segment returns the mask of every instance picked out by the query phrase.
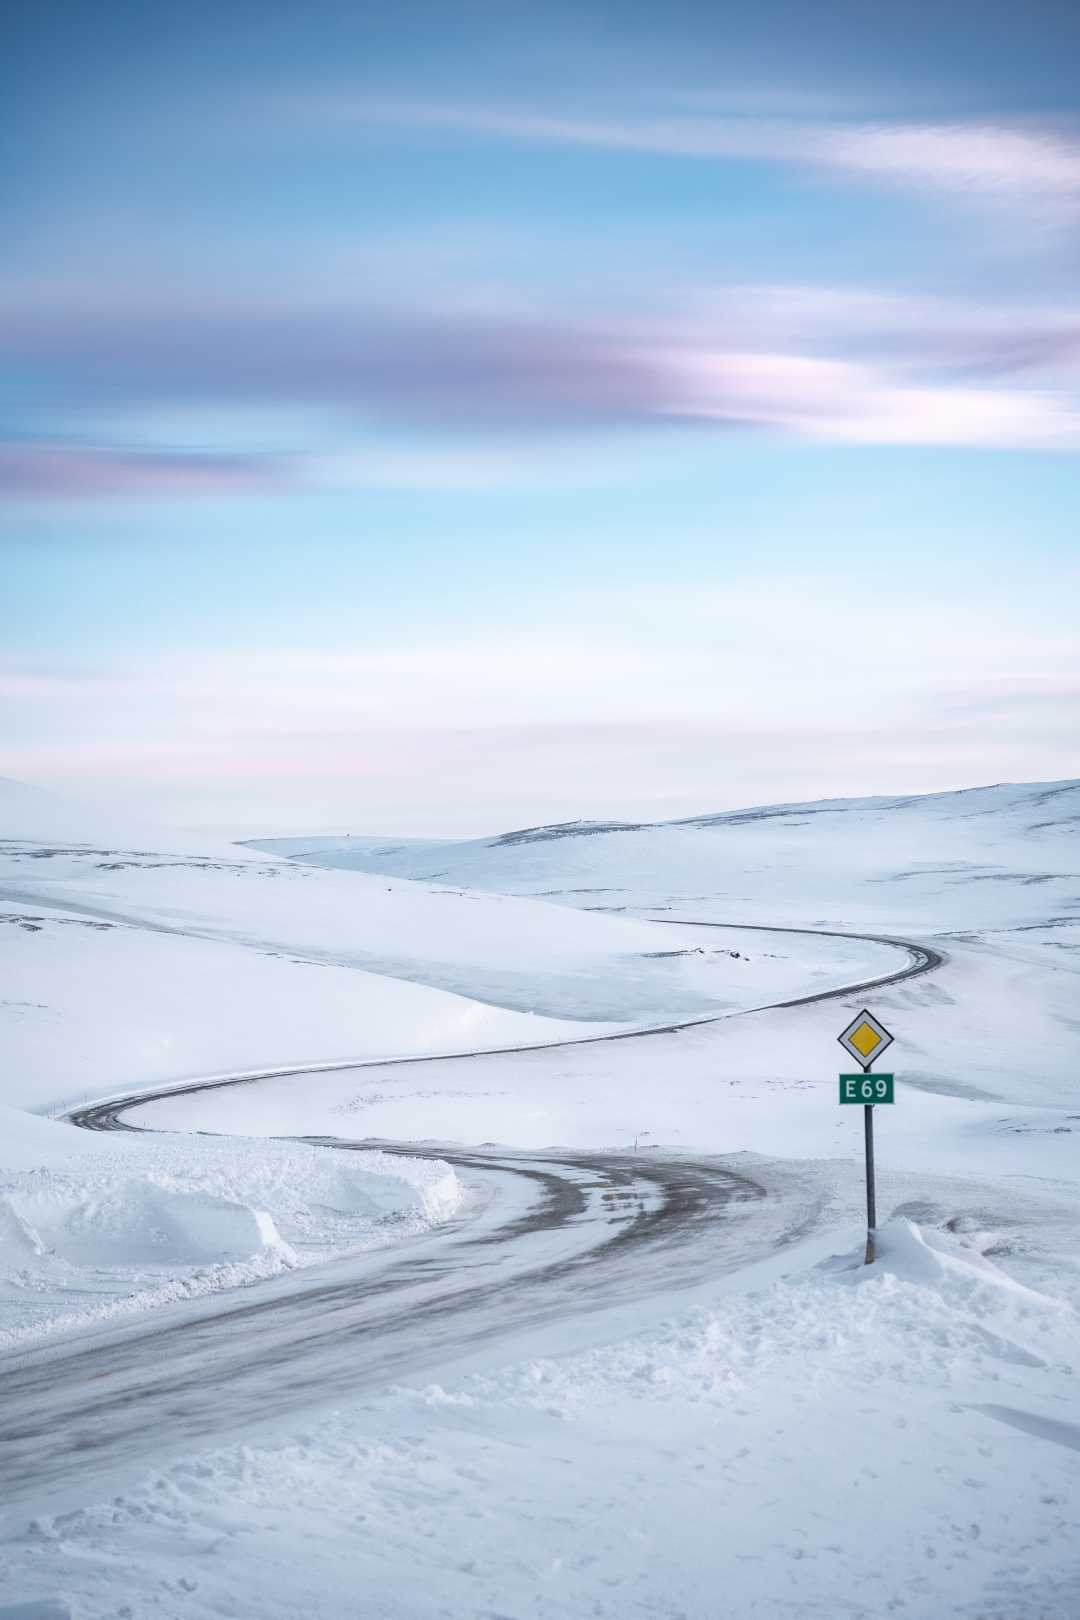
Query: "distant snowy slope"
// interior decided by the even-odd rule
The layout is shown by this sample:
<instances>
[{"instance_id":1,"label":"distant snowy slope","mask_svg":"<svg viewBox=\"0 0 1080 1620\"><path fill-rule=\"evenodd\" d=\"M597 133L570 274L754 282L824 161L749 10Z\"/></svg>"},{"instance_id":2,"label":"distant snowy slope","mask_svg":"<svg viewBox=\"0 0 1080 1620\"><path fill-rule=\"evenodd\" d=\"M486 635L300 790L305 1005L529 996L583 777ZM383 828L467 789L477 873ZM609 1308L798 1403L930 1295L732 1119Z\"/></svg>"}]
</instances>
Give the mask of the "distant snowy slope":
<instances>
[{"instance_id":1,"label":"distant snowy slope","mask_svg":"<svg viewBox=\"0 0 1080 1620\"><path fill-rule=\"evenodd\" d=\"M106 922L50 906L11 906L0 903L0 1031L5 1049L0 1101L37 1111L188 1078L317 1062L467 1050L564 1039L603 1031L608 1025L531 1017L401 979L133 923Z\"/></svg>"},{"instance_id":2,"label":"distant snowy slope","mask_svg":"<svg viewBox=\"0 0 1080 1620\"><path fill-rule=\"evenodd\" d=\"M659 824L579 823L530 829L476 841L443 843L361 837L261 841L251 846L309 864L464 885L499 893L535 896L585 910L691 916L716 920L925 931L1014 926L1080 917L1080 780L1053 783L1006 785L922 796L841 800L763 807Z\"/></svg>"},{"instance_id":3,"label":"distant snowy slope","mask_svg":"<svg viewBox=\"0 0 1080 1620\"><path fill-rule=\"evenodd\" d=\"M468 1108L475 1138L518 1143L633 1141L640 1131L662 1142L829 1156L829 1141L844 1134L844 1119L817 1092L834 1083L836 1036L845 1019L869 1003L898 1038L889 1055L905 1095L890 1132L891 1152L923 1162L937 1151L955 1162L1016 1164L1018 1174L1072 1175L1080 1102L1080 782L995 786L946 794L769 807L656 825L583 824L535 829L441 848L386 839L308 840L303 859L340 860L506 892L539 895L567 906L684 921L725 924L723 931L698 926L700 938L729 937L728 927L792 927L862 930L932 942L945 961L934 973L845 1001L777 1011L688 1031L669 1041L485 1062ZM305 1130L328 1129L315 1095L359 1112L373 1135L416 1128L421 1115L436 1136L464 1114L462 1064L446 1077L446 1110L404 1074L377 1089L317 1084L305 1101ZM225 1098L197 1115L218 1125ZM282 1111L276 1129L298 1128L293 1115ZM770 1106L780 1087L786 1094L782 1111ZM1011 1118L1002 1105L1036 1112Z\"/></svg>"},{"instance_id":4,"label":"distant snowy slope","mask_svg":"<svg viewBox=\"0 0 1080 1620\"><path fill-rule=\"evenodd\" d=\"M290 1064L531 1044L755 1006L893 971L904 960L890 947L855 941L788 938L760 951L755 935L711 939L641 921L590 915L524 898L507 898L350 872L320 871L251 850L184 845L183 834L103 816L18 784L2 784L0 795L0 941L6 1069L0 1100L38 1110L175 1079Z\"/></svg>"},{"instance_id":5,"label":"distant snowy slope","mask_svg":"<svg viewBox=\"0 0 1080 1620\"><path fill-rule=\"evenodd\" d=\"M145 850L160 854L235 855L236 846L216 842L182 830L166 827L88 804L10 778L0 777L0 849L15 843L92 845L101 843L111 849Z\"/></svg>"}]
</instances>

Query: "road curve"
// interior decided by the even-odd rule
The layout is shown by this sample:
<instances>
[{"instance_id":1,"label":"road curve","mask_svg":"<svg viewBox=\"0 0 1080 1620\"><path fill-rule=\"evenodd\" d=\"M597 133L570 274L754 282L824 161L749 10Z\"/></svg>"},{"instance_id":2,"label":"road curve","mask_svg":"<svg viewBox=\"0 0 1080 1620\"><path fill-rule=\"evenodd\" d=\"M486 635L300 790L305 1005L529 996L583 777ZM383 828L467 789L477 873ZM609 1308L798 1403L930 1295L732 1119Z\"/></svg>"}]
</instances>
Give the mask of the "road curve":
<instances>
[{"instance_id":1,"label":"road curve","mask_svg":"<svg viewBox=\"0 0 1080 1620\"><path fill-rule=\"evenodd\" d=\"M6 1357L0 1401L3 1501L41 1510L57 1493L201 1446L250 1435L297 1410L334 1403L444 1372L470 1354L521 1338L521 1354L544 1324L571 1322L579 1343L582 1322L592 1313L646 1301L753 1263L805 1230L818 1211L816 1194L768 1200L766 1186L716 1161L613 1153L508 1154L428 1148L456 1167L472 1198L467 1214L425 1237L347 1261L322 1265L219 1296Z\"/></svg>"},{"instance_id":2,"label":"road curve","mask_svg":"<svg viewBox=\"0 0 1080 1620\"><path fill-rule=\"evenodd\" d=\"M785 1009L870 992L934 971L946 961L944 954L927 945L890 936L805 928L779 928L766 925L730 924L678 919L649 919L678 926L843 938L887 945L908 953L907 965L890 973L799 997L730 1012L701 1015L681 1021L647 1026L615 1034L579 1037L563 1042L545 1042L436 1054L344 1060L249 1071L178 1084L119 1097L68 1111L63 1117L79 1127L95 1130L140 1129L127 1124L122 1116L139 1105L196 1092L293 1076L346 1070L448 1062L463 1059L531 1052L557 1047L572 1047L636 1040L650 1035L665 1034L763 1011Z\"/></svg>"},{"instance_id":3,"label":"road curve","mask_svg":"<svg viewBox=\"0 0 1080 1620\"><path fill-rule=\"evenodd\" d=\"M452 1366L482 1348L511 1342L549 1323L580 1324L594 1313L659 1298L744 1267L806 1234L821 1213L818 1194L766 1174L752 1180L716 1158L679 1158L662 1153L514 1152L425 1145L424 1154L452 1163L469 1190L467 1211L425 1237L185 1305L8 1356L0 1395L3 1501L41 1507L50 1499L156 1458L249 1434L301 1409L357 1397ZM72 1123L96 1130L138 1129L122 1116L161 1097L285 1075L375 1065L350 1063L255 1072L132 1095L69 1112ZM881 936L845 935L897 946L908 953L908 965L892 974L772 1005L793 1006L860 993L931 971L944 959L928 947ZM626 1040L661 1031L653 1028L590 1040ZM416 1147L378 1143L383 1152L416 1153ZM325 1144L348 1152L365 1146L334 1139ZM717 1018L697 1019L662 1027L672 1031Z\"/></svg>"}]
</instances>

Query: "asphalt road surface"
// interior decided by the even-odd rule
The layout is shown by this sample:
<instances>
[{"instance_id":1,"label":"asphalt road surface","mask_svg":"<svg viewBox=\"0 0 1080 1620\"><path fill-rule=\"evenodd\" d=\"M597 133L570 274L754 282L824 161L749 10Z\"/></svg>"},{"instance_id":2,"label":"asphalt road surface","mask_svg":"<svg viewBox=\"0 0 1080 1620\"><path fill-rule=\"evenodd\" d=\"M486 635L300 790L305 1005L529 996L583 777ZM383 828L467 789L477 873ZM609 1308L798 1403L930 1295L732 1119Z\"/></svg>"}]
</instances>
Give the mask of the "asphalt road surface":
<instances>
[{"instance_id":1,"label":"asphalt road surface","mask_svg":"<svg viewBox=\"0 0 1080 1620\"><path fill-rule=\"evenodd\" d=\"M751 1218L766 1200L766 1187L719 1164L620 1154L513 1155L426 1148L452 1163L471 1191L466 1214L424 1238L180 1307L168 1307L133 1325L90 1333L6 1358L0 1403L3 1500L37 1505L73 1480L235 1437L301 1408L350 1400L446 1366L474 1348L513 1338L551 1321L573 1319L700 1281L759 1259L806 1225L807 1211L801 1200L765 1221Z\"/></svg>"}]
</instances>

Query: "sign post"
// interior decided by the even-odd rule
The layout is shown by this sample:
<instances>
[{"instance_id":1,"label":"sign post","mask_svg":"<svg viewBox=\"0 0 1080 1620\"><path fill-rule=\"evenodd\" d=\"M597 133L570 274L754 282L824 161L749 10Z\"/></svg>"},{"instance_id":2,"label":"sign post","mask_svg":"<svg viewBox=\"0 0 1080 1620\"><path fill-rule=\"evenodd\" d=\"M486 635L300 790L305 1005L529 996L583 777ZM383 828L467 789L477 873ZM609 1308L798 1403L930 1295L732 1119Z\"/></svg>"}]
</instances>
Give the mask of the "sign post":
<instances>
[{"instance_id":1,"label":"sign post","mask_svg":"<svg viewBox=\"0 0 1080 1620\"><path fill-rule=\"evenodd\" d=\"M873 1132L873 1109L876 1104L894 1104L894 1075L871 1075L872 1062L893 1042L893 1036L865 1008L838 1038L840 1044L862 1067L862 1074L840 1074L840 1104L863 1104L867 1208L867 1235L865 1263L870 1265L875 1259L876 1203Z\"/></svg>"}]
</instances>

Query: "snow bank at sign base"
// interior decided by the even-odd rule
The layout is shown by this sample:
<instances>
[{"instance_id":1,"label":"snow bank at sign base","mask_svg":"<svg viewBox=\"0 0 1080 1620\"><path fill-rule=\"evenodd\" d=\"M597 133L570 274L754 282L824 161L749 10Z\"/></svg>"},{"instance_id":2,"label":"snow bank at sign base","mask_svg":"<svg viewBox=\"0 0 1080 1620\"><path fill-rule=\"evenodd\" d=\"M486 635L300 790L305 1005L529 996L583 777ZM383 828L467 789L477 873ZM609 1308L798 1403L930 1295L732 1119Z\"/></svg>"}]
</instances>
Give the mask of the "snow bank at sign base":
<instances>
[{"instance_id":1,"label":"snow bank at sign base","mask_svg":"<svg viewBox=\"0 0 1080 1620\"><path fill-rule=\"evenodd\" d=\"M947 1292L990 1286L1044 1308L1065 1309L1062 1305L1014 1280L981 1253L972 1241L963 1238L949 1239L945 1234L921 1229L915 1222L901 1216L888 1220L875 1234L875 1263L866 1273L887 1271L904 1282L923 1284Z\"/></svg>"},{"instance_id":2,"label":"snow bank at sign base","mask_svg":"<svg viewBox=\"0 0 1080 1620\"><path fill-rule=\"evenodd\" d=\"M809 1400L823 1412L839 1391L874 1387L876 1401L948 1398L973 1409L980 1389L1030 1398L1033 1374L1045 1399L1072 1398L1070 1363L1075 1354L1076 1312L1072 1304L1024 1286L947 1234L926 1233L901 1217L880 1228L882 1259L864 1266L861 1246L753 1290L735 1291L674 1317L655 1330L566 1359L537 1359L467 1380L462 1389L475 1401L507 1402L587 1423L622 1400L705 1403L726 1423L745 1415L744 1405L792 1400L799 1427L814 1421Z\"/></svg>"},{"instance_id":3,"label":"snow bank at sign base","mask_svg":"<svg viewBox=\"0 0 1080 1620\"><path fill-rule=\"evenodd\" d=\"M1043 1370L1049 1363L1023 1341L1035 1330L1075 1332L1074 1309L1067 1303L1031 1289L1006 1274L970 1242L941 1232L925 1231L905 1217L895 1217L880 1227L875 1235L876 1261L866 1266L861 1242L855 1251L819 1263L813 1270L833 1274L832 1280L856 1289L884 1313L910 1311L909 1331L925 1334L937 1322L943 1347L958 1348L961 1342L996 1361ZM861 1326L869 1332L874 1308L871 1304L871 1314Z\"/></svg>"},{"instance_id":4,"label":"snow bank at sign base","mask_svg":"<svg viewBox=\"0 0 1080 1620\"><path fill-rule=\"evenodd\" d=\"M121 1135L100 1137L89 1155L68 1152L70 1128L32 1121L38 1136L55 1130L57 1144L41 1143L43 1164L0 1169L0 1341L11 1343L97 1319L258 1281L288 1269L355 1254L435 1225L455 1214L464 1195L452 1167L441 1161L267 1139Z\"/></svg>"}]
</instances>

